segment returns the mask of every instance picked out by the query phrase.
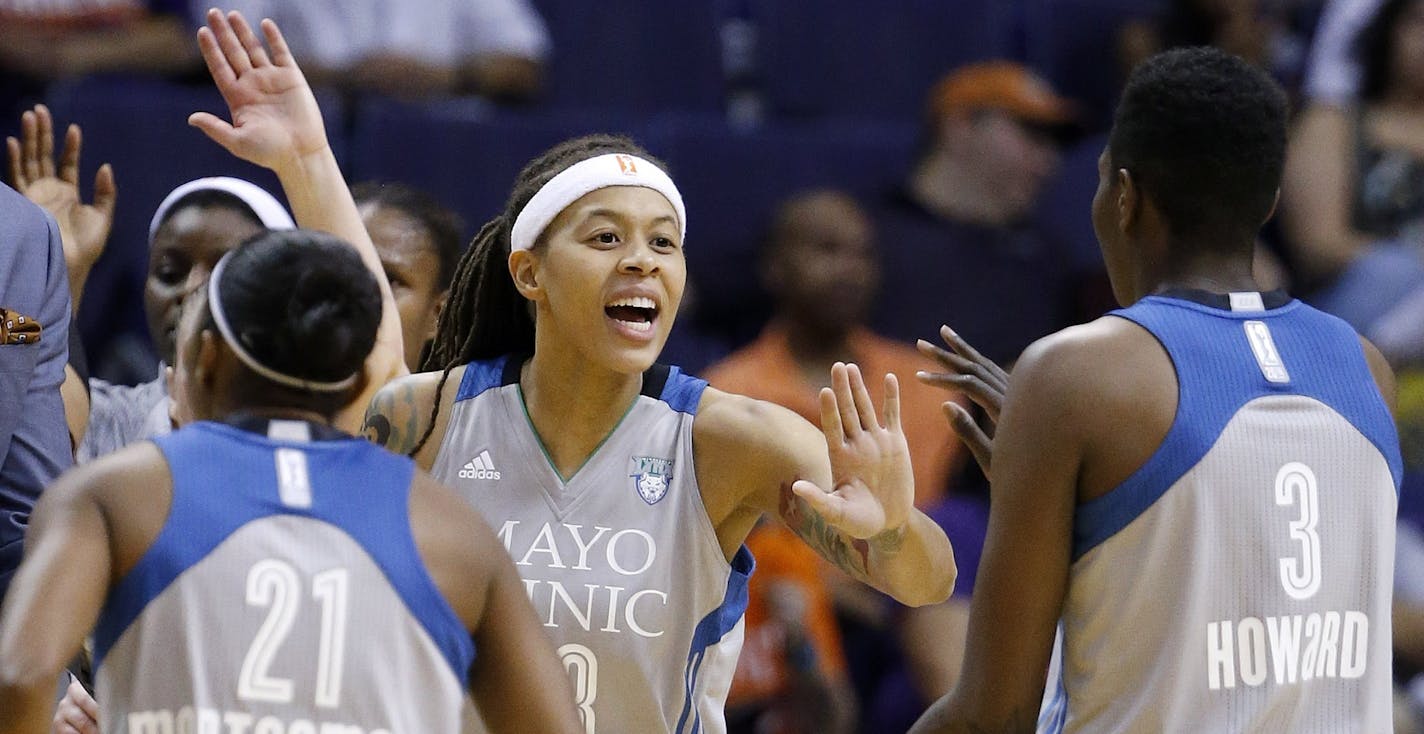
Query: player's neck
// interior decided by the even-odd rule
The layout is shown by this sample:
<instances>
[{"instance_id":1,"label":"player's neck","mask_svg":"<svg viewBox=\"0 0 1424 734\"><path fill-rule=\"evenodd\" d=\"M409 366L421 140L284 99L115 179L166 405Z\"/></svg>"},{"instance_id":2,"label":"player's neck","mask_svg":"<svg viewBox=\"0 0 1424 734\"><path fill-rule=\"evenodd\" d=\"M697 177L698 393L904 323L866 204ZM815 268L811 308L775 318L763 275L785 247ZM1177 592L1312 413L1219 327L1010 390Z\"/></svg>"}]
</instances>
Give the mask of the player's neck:
<instances>
[{"instance_id":1,"label":"player's neck","mask_svg":"<svg viewBox=\"0 0 1424 734\"><path fill-rule=\"evenodd\" d=\"M580 466L617 426L641 391L643 375L618 373L600 368L589 360L581 359L568 348L558 350L538 349L521 370L520 389L529 419L559 473L567 478Z\"/></svg>"},{"instance_id":2,"label":"player's neck","mask_svg":"<svg viewBox=\"0 0 1424 734\"><path fill-rule=\"evenodd\" d=\"M1235 256L1207 256L1203 255L1168 267L1156 277L1152 277L1145 294L1172 289L1196 290L1222 294L1236 292L1259 291L1260 287L1253 275L1251 260Z\"/></svg>"},{"instance_id":3,"label":"player's neck","mask_svg":"<svg viewBox=\"0 0 1424 734\"><path fill-rule=\"evenodd\" d=\"M332 421L329 416L325 416L315 411L284 407L234 407L220 413L224 420L239 419L256 419L302 421L322 425L330 425Z\"/></svg>"}]
</instances>

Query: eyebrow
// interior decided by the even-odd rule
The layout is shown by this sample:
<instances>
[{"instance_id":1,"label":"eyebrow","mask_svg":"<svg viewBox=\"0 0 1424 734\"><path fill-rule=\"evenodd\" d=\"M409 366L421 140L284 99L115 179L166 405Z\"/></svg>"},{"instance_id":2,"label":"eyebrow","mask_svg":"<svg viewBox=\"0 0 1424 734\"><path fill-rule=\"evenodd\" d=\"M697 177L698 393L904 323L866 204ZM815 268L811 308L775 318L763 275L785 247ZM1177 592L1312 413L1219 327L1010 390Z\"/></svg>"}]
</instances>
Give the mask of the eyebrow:
<instances>
[{"instance_id":1,"label":"eyebrow","mask_svg":"<svg viewBox=\"0 0 1424 734\"><path fill-rule=\"evenodd\" d=\"M591 219L597 217L601 217L611 219L626 219L627 215L612 209L604 208L599 208L588 212L585 216L586 219ZM667 223L676 225L676 220L673 216L667 215L662 215L652 220L652 223L657 224Z\"/></svg>"}]
</instances>

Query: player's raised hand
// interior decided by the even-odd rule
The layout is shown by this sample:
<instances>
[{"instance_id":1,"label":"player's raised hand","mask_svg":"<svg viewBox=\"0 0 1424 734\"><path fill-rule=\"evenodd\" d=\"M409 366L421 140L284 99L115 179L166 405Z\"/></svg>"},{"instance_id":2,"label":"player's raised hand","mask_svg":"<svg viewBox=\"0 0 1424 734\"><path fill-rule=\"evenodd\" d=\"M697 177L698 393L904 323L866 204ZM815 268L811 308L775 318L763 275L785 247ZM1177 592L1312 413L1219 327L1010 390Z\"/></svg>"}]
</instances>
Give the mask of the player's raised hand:
<instances>
[{"instance_id":1,"label":"player's raised hand","mask_svg":"<svg viewBox=\"0 0 1424 734\"><path fill-rule=\"evenodd\" d=\"M21 115L21 138L6 138L10 180L17 191L49 212L59 225L64 252L71 279L82 282L103 251L112 226L117 193L112 167L107 163L99 167L94 180L94 199L87 205L80 198L79 179L82 134L78 125L69 124L57 166L54 153L54 123L49 109L41 104Z\"/></svg>"},{"instance_id":2,"label":"player's raised hand","mask_svg":"<svg viewBox=\"0 0 1424 734\"><path fill-rule=\"evenodd\" d=\"M261 28L266 41L266 48L239 12L225 14L212 8L207 15L207 26L198 30L198 43L208 68L229 110L231 122L204 111L189 116L189 122L236 156L280 173L283 166L294 165L304 156L322 151L328 145L320 111L310 88L275 23L269 19L262 20Z\"/></svg>"},{"instance_id":3,"label":"player's raised hand","mask_svg":"<svg viewBox=\"0 0 1424 734\"><path fill-rule=\"evenodd\" d=\"M949 350L942 348L922 339L916 344L920 352L935 360L944 368L945 372L919 372L916 376L922 383L950 390L960 391L985 410L991 422L997 424L1008 386L1008 374L993 361L983 356L948 326L942 326L940 334ZM964 407L952 401L947 401L942 406L952 428L971 451L986 476L989 472L992 458L992 434L979 425Z\"/></svg>"},{"instance_id":4,"label":"player's raised hand","mask_svg":"<svg viewBox=\"0 0 1424 734\"><path fill-rule=\"evenodd\" d=\"M820 392L821 423L829 451L833 486L826 490L807 480L796 481L791 488L829 523L852 537L864 539L903 528L913 508L914 492L913 474L907 444L901 425L898 382L892 373L885 376L884 426L880 423L859 369L856 365L837 363L832 367L832 385Z\"/></svg>"}]
</instances>

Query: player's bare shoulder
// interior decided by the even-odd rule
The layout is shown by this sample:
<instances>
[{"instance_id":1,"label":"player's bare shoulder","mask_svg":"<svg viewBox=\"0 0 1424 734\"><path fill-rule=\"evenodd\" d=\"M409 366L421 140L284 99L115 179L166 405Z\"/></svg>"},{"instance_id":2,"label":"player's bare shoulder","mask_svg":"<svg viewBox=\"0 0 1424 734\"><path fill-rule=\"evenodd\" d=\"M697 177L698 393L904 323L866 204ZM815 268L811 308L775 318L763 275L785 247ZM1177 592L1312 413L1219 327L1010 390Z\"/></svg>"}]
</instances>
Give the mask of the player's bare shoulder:
<instances>
[{"instance_id":1,"label":"player's bare shoulder","mask_svg":"<svg viewBox=\"0 0 1424 734\"><path fill-rule=\"evenodd\" d=\"M814 441L821 435L814 426L791 410L769 402L710 388L704 392L693 429L699 464L704 464L703 456L714 461L739 456L743 462L758 454L784 452L799 439Z\"/></svg>"},{"instance_id":2,"label":"player's bare shoulder","mask_svg":"<svg viewBox=\"0 0 1424 734\"><path fill-rule=\"evenodd\" d=\"M391 381L376 393L366 411L362 432L369 439L395 453L409 454L427 433L437 399L442 400L440 415L436 420L436 430L416 458L422 468L428 468L438 449L438 437L465 370L464 365L451 370L440 390L441 372L424 372L407 375Z\"/></svg>"}]
</instances>

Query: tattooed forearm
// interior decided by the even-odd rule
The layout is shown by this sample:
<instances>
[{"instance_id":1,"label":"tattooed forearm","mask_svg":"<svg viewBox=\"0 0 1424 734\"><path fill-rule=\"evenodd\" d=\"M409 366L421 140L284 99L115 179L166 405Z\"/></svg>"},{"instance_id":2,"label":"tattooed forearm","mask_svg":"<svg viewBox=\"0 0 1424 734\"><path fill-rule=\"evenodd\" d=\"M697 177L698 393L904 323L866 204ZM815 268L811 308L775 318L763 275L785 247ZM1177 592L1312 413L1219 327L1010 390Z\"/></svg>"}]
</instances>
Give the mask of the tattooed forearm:
<instances>
[{"instance_id":1,"label":"tattooed forearm","mask_svg":"<svg viewBox=\"0 0 1424 734\"><path fill-rule=\"evenodd\" d=\"M829 524L822 516L794 494L788 484L782 484L779 512L784 522L810 547L823 557L858 580L870 583L871 572L869 559L871 544L865 540L851 538Z\"/></svg>"},{"instance_id":2,"label":"tattooed forearm","mask_svg":"<svg viewBox=\"0 0 1424 734\"><path fill-rule=\"evenodd\" d=\"M382 389L374 396L366 413L363 432L368 439L396 453L409 453L421 435L420 416L415 407L414 389L410 386L396 382Z\"/></svg>"}]
</instances>

